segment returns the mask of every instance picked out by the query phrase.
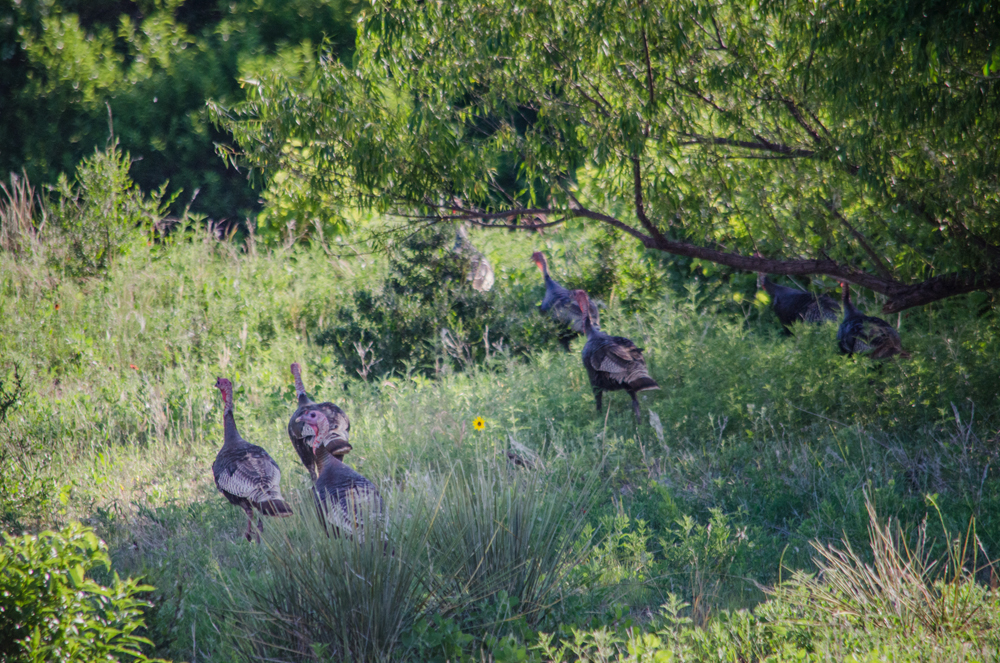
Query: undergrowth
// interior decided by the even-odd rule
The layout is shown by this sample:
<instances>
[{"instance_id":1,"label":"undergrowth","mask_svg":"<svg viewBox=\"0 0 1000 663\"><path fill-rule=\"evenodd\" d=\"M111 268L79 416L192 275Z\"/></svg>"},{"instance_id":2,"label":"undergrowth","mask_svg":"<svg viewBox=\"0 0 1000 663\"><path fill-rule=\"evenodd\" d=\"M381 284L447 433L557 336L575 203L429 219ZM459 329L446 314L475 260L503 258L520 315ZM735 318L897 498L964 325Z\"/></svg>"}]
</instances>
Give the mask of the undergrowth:
<instances>
[{"instance_id":1,"label":"undergrowth","mask_svg":"<svg viewBox=\"0 0 1000 663\"><path fill-rule=\"evenodd\" d=\"M349 649L361 659L406 653L423 660L512 660L650 660L814 656L817 660L890 651L931 661L964 651L996 651L984 628L996 615L990 560L1000 546L1000 510L996 458L1000 336L995 315L975 297L955 298L902 317L901 334L914 359L877 364L837 354L833 326L795 328L795 336L782 338L770 312L754 302L752 276L677 279L678 266L572 224L555 235L472 234L497 271L491 306L530 327L544 289L529 254L546 250L554 276L567 285L585 285L603 298L602 327L642 345L660 390L642 394L642 420L637 426L624 396L613 394L597 414L575 343L569 355L545 334L494 347L477 328L436 313L425 335L406 340L424 356L372 344L361 364L349 362L354 340L372 343L353 303L361 292L388 298L394 270L387 260L335 241L270 248L233 242L183 221L165 236L150 225L88 274L57 261L47 223L21 221L6 228L0 258L0 374L3 398L0 507L5 531L37 530L81 519L108 541L115 571L154 585L145 633L156 645L150 653L180 660L232 660L239 655L333 659ZM388 554L368 554L351 541L325 539L300 502L297 519L265 523L265 546L248 546L240 535L242 516L217 494L209 468L221 442L221 412L212 385L220 374L234 380L239 431L278 461L286 494L307 493L308 479L284 433L295 399L288 365L302 362L310 395L339 404L352 418L350 464L380 485L390 506ZM354 591L342 561L352 557L404 593L383 599L379 637L350 645L362 625L337 634L312 625L295 641L290 625ZM878 621L886 588L858 576L880 554L901 570L942 558L951 575L917 574L896 589L915 600L906 623ZM942 631L931 618L952 586L973 613L946 613L959 628ZM538 554L526 552L506 520L514 519L546 542ZM974 556L949 557L955 538L975 519ZM293 594L295 584L317 576L332 579L315 596ZM475 354L449 351L441 332L476 347ZM899 527L890 531L873 526L865 502ZM822 617L845 611L838 601L855 606L855 620ZM251 632L274 634L262 642L236 636ZM600 265L619 264L608 284ZM770 597L763 589L790 581Z\"/></svg>"}]
</instances>

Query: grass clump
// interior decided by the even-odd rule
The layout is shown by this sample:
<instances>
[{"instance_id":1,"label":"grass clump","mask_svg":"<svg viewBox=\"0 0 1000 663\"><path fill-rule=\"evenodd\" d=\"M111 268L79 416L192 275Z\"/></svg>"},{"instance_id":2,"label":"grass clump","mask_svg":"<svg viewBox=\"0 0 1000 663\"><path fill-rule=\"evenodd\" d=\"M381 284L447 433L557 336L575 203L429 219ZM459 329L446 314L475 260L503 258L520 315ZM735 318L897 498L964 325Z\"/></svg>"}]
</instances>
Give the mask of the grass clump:
<instances>
[{"instance_id":1,"label":"grass clump","mask_svg":"<svg viewBox=\"0 0 1000 663\"><path fill-rule=\"evenodd\" d=\"M812 541L818 574L795 573L792 579L775 589L778 599L819 621L865 630L883 628L897 630L909 636L919 632L943 636L969 635L978 638L1000 627L1000 597L976 581L975 574L983 570L993 579L993 565L986 557L980 558L982 544L972 531L965 536L944 541L945 554L935 557L927 538L926 520L918 526L912 544L908 544L898 524L891 521L880 525L872 502L865 502L869 518L869 549L866 554L857 553L849 541L843 541L841 548Z\"/></svg>"},{"instance_id":2,"label":"grass clump","mask_svg":"<svg viewBox=\"0 0 1000 663\"><path fill-rule=\"evenodd\" d=\"M533 624L548 616L566 589L564 582L581 548L576 544L583 522L580 493L557 489L534 473L516 472L487 463L470 472L460 468L414 476L403 486L385 486L383 514L364 513L365 537L329 537L306 505L299 504L290 526L266 538L267 547L254 566L230 581L237 646L250 660L403 660L414 651L431 652L457 648L452 655L468 655L471 644L508 633L513 623ZM450 639L432 637L427 625L435 623L454 634Z\"/></svg>"}]
</instances>

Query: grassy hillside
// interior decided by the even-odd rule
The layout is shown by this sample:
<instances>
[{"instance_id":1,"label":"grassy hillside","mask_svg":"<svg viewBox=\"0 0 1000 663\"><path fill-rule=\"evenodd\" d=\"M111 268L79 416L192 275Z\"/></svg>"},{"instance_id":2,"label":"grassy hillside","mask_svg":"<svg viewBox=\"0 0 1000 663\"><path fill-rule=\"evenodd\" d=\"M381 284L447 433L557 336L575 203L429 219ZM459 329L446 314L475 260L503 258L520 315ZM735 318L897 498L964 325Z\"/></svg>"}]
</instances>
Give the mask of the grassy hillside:
<instances>
[{"instance_id":1,"label":"grassy hillside","mask_svg":"<svg viewBox=\"0 0 1000 663\"><path fill-rule=\"evenodd\" d=\"M439 329L419 341L433 360L362 378L335 345L360 291L382 292L392 265L342 242L267 249L182 230L163 242L139 241L102 276L70 279L51 244L0 253L0 359L6 390L23 387L3 422L2 517L5 531L35 530L77 520L94 527L110 546L114 571L155 585L146 624L157 655L177 660L233 660L238 654L270 660L375 659L390 649L401 658L529 660L674 655L683 659L804 653L821 659L882 652L945 660L962 651L995 652L996 596L971 581L996 585L983 557L1000 551L1000 485L996 468L1000 334L995 313L960 298L902 318L901 334L914 359L876 364L836 353L834 326L800 328L786 338L763 303L754 301L751 277L678 280L678 267L633 252L601 234L570 228L545 236L473 233L498 272L489 314L523 322L487 338L447 310L440 320L459 346L443 344ZM875 560L866 503L912 547L925 521L928 557L945 556L954 537L970 544L947 580L975 610L920 622L917 609L880 623L875 603L851 620L820 602L804 576L771 599L761 589L817 566L813 542L852 546L862 560ZM352 465L378 484L388 502L388 556L361 542L327 539L313 522L306 475L284 433L295 399L288 365L301 361L312 397L334 400L351 416ZM555 278L594 290L603 299L602 327L644 346L652 375L663 388L642 394L643 418L637 427L624 394L613 394L596 413L576 342L565 354L533 312L543 288L529 256L538 247L550 252ZM211 385L222 374L236 385L236 419L244 438L266 447L282 468L282 486L298 512L292 520L265 522L265 546L251 546L242 539L243 516L217 493L209 470L222 438L220 398Z\"/></svg>"}]
</instances>

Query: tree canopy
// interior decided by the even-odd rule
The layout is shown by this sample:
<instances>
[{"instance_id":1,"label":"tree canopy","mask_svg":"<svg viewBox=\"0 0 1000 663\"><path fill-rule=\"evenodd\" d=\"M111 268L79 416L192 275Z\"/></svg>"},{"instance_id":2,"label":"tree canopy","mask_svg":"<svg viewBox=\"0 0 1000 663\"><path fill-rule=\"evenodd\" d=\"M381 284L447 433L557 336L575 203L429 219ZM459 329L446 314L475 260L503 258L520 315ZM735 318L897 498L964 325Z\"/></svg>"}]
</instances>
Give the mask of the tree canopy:
<instances>
[{"instance_id":1,"label":"tree canopy","mask_svg":"<svg viewBox=\"0 0 1000 663\"><path fill-rule=\"evenodd\" d=\"M218 219L236 219L258 207L258 194L243 173L230 169L215 154L215 143L231 143L231 137L212 122L204 103L209 98L232 104L243 98L238 78L258 68L276 69L299 52L311 52L325 39L328 52L349 55L353 44L356 0L254 0L250 2L161 0L0 0L0 173L24 171L35 184L54 183L60 173L71 173L81 160L109 142L109 118L121 147L133 156L131 175L144 190L154 190L169 179L171 191L184 190L173 211L181 211L196 195L191 209Z\"/></svg>"},{"instance_id":2,"label":"tree canopy","mask_svg":"<svg viewBox=\"0 0 1000 663\"><path fill-rule=\"evenodd\" d=\"M792 275L826 274L888 295L885 311L897 311L955 294L1000 286L1000 201L998 197L1000 114L1000 31L990 1L860 0L854 2L694 0L666 3L645 0L391 1L376 2L361 23L353 67L330 57L295 75L279 72L249 82L246 101L232 108L216 107L217 116L239 141L245 163L264 172L298 176L312 192L345 205L359 205L418 219L468 219L487 226L554 224L575 217L611 225L651 248L746 270Z\"/></svg>"}]
</instances>

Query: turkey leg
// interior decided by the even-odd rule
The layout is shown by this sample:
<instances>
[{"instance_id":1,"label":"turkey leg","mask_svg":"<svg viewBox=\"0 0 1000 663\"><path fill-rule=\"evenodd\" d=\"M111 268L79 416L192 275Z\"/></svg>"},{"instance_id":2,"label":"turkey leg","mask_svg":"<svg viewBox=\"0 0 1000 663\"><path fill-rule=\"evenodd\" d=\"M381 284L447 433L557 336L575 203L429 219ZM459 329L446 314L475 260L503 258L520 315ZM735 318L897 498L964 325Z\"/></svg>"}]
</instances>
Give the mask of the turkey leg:
<instances>
[{"instance_id":1,"label":"turkey leg","mask_svg":"<svg viewBox=\"0 0 1000 663\"><path fill-rule=\"evenodd\" d=\"M244 535L248 542L253 542L252 530L253 522L253 511L251 507L244 505L243 508L247 516L248 520L246 532L245 531Z\"/></svg>"}]
</instances>

